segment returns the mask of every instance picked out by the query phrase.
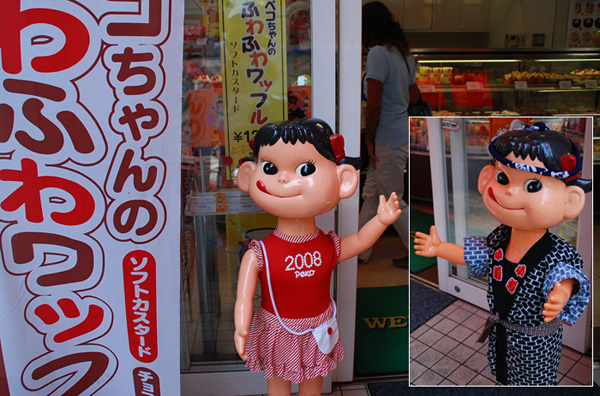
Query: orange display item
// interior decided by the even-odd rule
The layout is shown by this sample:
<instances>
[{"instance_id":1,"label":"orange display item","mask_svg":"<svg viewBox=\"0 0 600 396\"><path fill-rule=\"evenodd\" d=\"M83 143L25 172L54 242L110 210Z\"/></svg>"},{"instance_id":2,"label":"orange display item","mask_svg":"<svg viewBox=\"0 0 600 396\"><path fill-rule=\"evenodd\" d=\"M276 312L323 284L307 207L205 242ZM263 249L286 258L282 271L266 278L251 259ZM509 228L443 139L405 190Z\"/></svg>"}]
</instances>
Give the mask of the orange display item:
<instances>
[{"instance_id":1,"label":"orange display item","mask_svg":"<svg viewBox=\"0 0 600 396\"><path fill-rule=\"evenodd\" d=\"M451 86L452 98L456 107L482 108L483 107L493 107L492 98L489 88L487 75L484 73L466 73L462 75L455 75L451 80Z\"/></svg>"}]
</instances>

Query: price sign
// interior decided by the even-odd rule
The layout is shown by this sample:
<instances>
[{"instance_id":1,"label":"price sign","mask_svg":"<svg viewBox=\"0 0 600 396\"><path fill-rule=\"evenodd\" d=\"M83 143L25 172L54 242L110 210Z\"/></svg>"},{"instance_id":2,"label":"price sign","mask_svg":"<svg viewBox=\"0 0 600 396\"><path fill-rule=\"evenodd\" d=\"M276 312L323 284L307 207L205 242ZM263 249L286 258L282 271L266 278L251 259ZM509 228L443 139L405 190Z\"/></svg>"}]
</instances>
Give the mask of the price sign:
<instances>
[{"instance_id":1,"label":"price sign","mask_svg":"<svg viewBox=\"0 0 600 396\"><path fill-rule=\"evenodd\" d=\"M561 80L563 81L559 81L559 88L562 89L570 89L572 88L572 84L570 80Z\"/></svg>"},{"instance_id":2,"label":"price sign","mask_svg":"<svg viewBox=\"0 0 600 396\"><path fill-rule=\"evenodd\" d=\"M467 82L466 83L466 89L469 91L479 91L483 90L483 85L481 82L473 81L469 81Z\"/></svg>"},{"instance_id":3,"label":"price sign","mask_svg":"<svg viewBox=\"0 0 600 396\"><path fill-rule=\"evenodd\" d=\"M424 93L432 93L436 92L435 85L436 84L419 84L420 91Z\"/></svg>"},{"instance_id":4,"label":"price sign","mask_svg":"<svg viewBox=\"0 0 600 396\"><path fill-rule=\"evenodd\" d=\"M526 90L528 86L526 81L515 81L514 84L514 88L517 90Z\"/></svg>"}]
</instances>

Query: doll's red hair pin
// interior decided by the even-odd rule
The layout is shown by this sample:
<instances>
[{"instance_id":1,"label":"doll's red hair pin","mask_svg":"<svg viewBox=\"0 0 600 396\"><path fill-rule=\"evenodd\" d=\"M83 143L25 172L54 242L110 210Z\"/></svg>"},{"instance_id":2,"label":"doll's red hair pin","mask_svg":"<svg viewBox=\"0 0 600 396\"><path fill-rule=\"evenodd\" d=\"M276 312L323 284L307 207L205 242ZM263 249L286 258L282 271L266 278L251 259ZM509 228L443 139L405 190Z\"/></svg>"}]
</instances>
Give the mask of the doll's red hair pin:
<instances>
[{"instance_id":1,"label":"doll's red hair pin","mask_svg":"<svg viewBox=\"0 0 600 396\"><path fill-rule=\"evenodd\" d=\"M577 161L576 157L572 154L562 155L561 160L562 170L565 171L569 171L574 170L577 166Z\"/></svg>"},{"instance_id":2,"label":"doll's red hair pin","mask_svg":"<svg viewBox=\"0 0 600 396\"><path fill-rule=\"evenodd\" d=\"M337 135L332 135L330 136L330 140L335 157L336 163L340 161L345 158L344 141L344 139L342 135L336 134Z\"/></svg>"}]
</instances>

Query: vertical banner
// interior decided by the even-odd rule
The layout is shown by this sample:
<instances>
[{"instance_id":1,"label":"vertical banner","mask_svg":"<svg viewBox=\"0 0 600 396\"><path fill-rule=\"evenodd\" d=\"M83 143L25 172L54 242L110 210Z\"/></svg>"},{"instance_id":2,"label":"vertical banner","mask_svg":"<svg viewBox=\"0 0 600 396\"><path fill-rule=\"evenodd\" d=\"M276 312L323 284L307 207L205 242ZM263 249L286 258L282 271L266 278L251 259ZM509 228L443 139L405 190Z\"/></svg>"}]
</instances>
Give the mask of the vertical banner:
<instances>
[{"instance_id":1,"label":"vertical banner","mask_svg":"<svg viewBox=\"0 0 600 396\"><path fill-rule=\"evenodd\" d=\"M0 358L0 393L15 395L179 395L179 209L183 0L33 0L0 1Z\"/></svg>"},{"instance_id":2,"label":"vertical banner","mask_svg":"<svg viewBox=\"0 0 600 396\"><path fill-rule=\"evenodd\" d=\"M221 53L223 72L223 88L225 103L225 135L226 155L232 159L227 178L231 178L231 169L236 167L240 159L249 155L249 142L260 127L269 122L279 121L287 119L287 90L285 18L285 6L282 0L257 0L253 1L231 0L220 0L221 35L224 45Z\"/></svg>"}]
</instances>

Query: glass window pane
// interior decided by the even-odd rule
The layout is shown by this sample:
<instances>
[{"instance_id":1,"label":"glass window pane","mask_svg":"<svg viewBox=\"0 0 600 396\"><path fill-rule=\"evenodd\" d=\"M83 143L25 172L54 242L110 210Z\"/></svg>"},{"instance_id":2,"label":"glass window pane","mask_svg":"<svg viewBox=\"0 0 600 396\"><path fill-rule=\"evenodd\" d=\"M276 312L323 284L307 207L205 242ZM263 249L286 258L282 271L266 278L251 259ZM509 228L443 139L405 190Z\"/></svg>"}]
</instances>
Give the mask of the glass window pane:
<instances>
[{"instance_id":1,"label":"glass window pane","mask_svg":"<svg viewBox=\"0 0 600 396\"><path fill-rule=\"evenodd\" d=\"M240 123L240 114L251 114L266 102L277 102L287 110L283 116L269 121L304 118L311 115L311 55L309 2L280 1L276 14L268 13L264 1L254 1L255 9L241 9L250 3L237 0L229 2L225 21L220 3L215 0L185 0L183 93L182 158L181 270L181 312L182 370L207 371L213 364L227 365L227 369L243 369L243 363L237 355L233 341L234 326L233 315L240 262L250 240L263 238L276 226L276 219L253 205L249 198L236 188L235 172L238 157L251 155L249 141L269 113L255 111L254 120L242 118L241 129L233 128L233 122ZM248 64L253 65L250 53L263 52L270 56L268 39L274 43L282 61L278 72L263 67L264 58L259 55L253 67L242 67L238 57L244 55ZM225 31L241 33L239 39L224 40L221 24L225 25ZM285 83L283 95L270 90L271 83ZM260 286L258 286L255 309L260 302ZM273 22L282 34L270 30ZM247 88L235 89L238 83ZM249 85L255 87L254 91L247 90Z\"/></svg>"}]
</instances>

